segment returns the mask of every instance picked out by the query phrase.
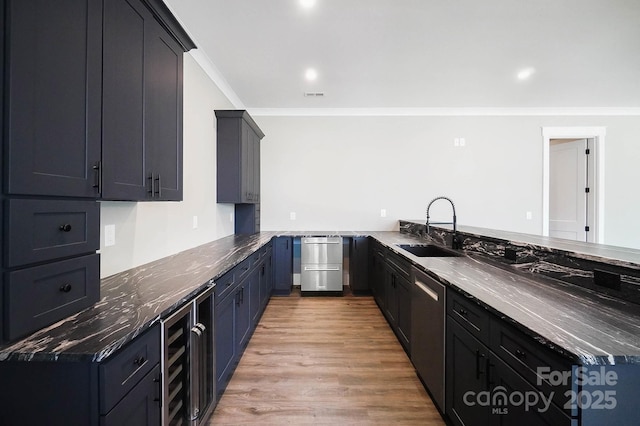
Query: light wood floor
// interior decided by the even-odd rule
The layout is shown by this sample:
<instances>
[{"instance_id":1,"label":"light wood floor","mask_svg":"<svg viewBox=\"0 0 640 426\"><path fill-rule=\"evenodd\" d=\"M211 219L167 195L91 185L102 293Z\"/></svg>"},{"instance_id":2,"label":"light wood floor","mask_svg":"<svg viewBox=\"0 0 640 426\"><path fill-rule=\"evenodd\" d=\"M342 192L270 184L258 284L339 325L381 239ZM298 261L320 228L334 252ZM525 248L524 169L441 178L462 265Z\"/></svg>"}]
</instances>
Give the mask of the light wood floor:
<instances>
[{"instance_id":1,"label":"light wood floor","mask_svg":"<svg viewBox=\"0 0 640 426\"><path fill-rule=\"evenodd\" d=\"M373 424L396 425L441 425L445 424L419 380L408 358L371 297L292 297L272 298L228 386L211 418L209 425L232 425L255 424L265 425L302 424L360 425Z\"/></svg>"}]
</instances>

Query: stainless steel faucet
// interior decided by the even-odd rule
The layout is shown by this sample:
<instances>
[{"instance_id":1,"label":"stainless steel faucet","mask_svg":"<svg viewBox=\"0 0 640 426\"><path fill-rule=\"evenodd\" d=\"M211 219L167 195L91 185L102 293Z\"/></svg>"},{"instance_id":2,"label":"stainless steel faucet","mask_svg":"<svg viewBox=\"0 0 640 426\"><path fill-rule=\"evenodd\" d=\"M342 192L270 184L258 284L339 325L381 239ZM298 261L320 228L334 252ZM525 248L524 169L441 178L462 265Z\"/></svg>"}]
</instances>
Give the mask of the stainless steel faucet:
<instances>
[{"instance_id":1,"label":"stainless steel faucet","mask_svg":"<svg viewBox=\"0 0 640 426\"><path fill-rule=\"evenodd\" d=\"M457 227L456 223L457 221L456 216L455 205L451 199L443 196L439 196L431 200L428 205L426 211L426 231L428 235L431 224L453 224L453 229L452 248L455 249L459 248L459 243L457 235ZM429 212L432 204L439 199L443 199L449 201L452 207L453 211L453 218L452 222L430 222L430 217Z\"/></svg>"}]
</instances>

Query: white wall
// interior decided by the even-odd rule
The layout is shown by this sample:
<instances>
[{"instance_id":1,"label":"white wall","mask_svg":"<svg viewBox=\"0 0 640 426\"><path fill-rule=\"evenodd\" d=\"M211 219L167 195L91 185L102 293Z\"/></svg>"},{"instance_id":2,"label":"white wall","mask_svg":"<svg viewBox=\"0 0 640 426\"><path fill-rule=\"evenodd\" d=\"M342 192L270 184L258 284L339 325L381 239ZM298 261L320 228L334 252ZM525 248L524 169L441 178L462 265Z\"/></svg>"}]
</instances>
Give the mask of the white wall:
<instances>
[{"instance_id":1,"label":"white wall","mask_svg":"<svg viewBox=\"0 0 640 426\"><path fill-rule=\"evenodd\" d=\"M538 234L542 231L542 126L603 126L607 127L606 148L606 176L605 243L640 248L640 226L635 218L640 217L640 199L635 184L640 181L640 120L636 117L533 117L513 116L491 117L299 117L259 116L254 118L266 135L262 145L262 230L396 230L398 219L424 219L426 205L434 196L447 195L455 201L459 224ZM432 209L432 220L451 220L450 206L440 200ZM466 139L466 147L454 148L454 137ZM387 209L387 219L379 217L382 208ZM533 213L532 221L525 218L527 210ZM296 212L297 220L290 220L290 212Z\"/></svg>"},{"instance_id":2,"label":"white wall","mask_svg":"<svg viewBox=\"0 0 640 426\"><path fill-rule=\"evenodd\" d=\"M233 233L233 223L229 218L233 211L233 205L220 205L216 203L216 150L215 109L231 109L232 105L190 55L186 53L184 60L184 191L182 202L101 202L101 276L104 277L219 238ZM104 225L116 224L116 246L104 247ZM193 216L198 216L198 229L193 229Z\"/></svg>"}]
</instances>

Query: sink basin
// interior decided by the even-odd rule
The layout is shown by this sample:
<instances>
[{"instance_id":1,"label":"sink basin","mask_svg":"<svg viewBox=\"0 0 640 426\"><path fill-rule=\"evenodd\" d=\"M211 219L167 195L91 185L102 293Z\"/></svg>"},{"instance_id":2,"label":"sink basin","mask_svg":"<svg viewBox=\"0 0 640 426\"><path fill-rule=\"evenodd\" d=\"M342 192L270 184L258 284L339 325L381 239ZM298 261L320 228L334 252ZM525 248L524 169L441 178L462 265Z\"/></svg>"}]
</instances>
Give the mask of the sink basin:
<instances>
[{"instance_id":1,"label":"sink basin","mask_svg":"<svg viewBox=\"0 0 640 426\"><path fill-rule=\"evenodd\" d=\"M423 245L417 244L397 244L397 246L403 250L407 251L418 257L457 257L461 255L461 254L454 251L439 246L428 244Z\"/></svg>"}]
</instances>

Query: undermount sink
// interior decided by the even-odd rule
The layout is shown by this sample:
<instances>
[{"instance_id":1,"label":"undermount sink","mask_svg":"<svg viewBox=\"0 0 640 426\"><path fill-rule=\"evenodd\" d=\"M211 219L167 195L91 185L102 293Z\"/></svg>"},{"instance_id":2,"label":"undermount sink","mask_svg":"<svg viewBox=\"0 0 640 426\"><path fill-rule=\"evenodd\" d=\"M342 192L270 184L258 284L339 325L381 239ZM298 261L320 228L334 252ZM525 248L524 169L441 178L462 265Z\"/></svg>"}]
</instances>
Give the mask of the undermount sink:
<instances>
[{"instance_id":1,"label":"undermount sink","mask_svg":"<svg viewBox=\"0 0 640 426\"><path fill-rule=\"evenodd\" d=\"M456 257L461 256L461 254L451 250L438 246L430 244L397 244L397 247L410 253L418 257Z\"/></svg>"}]
</instances>

